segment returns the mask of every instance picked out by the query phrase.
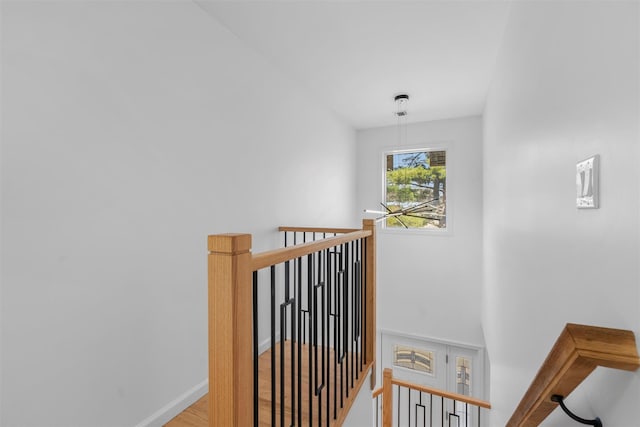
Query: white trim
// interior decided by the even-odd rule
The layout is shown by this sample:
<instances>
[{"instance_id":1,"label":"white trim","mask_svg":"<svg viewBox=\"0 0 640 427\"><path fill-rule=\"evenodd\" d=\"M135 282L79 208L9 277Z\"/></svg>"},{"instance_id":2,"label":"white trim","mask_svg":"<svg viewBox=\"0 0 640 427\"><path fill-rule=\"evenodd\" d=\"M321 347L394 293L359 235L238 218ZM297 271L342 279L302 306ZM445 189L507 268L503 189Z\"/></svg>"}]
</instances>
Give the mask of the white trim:
<instances>
[{"instance_id":1,"label":"white trim","mask_svg":"<svg viewBox=\"0 0 640 427\"><path fill-rule=\"evenodd\" d=\"M202 397L208 392L208 380L205 380L188 390L136 425L135 427L161 427L183 411Z\"/></svg>"},{"instance_id":2,"label":"white trim","mask_svg":"<svg viewBox=\"0 0 640 427\"><path fill-rule=\"evenodd\" d=\"M260 355L266 351L271 349L271 340L270 336L259 343L258 348L258 354ZM280 339L280 332L276 333L275 339L276 345L279 345Z\"/></svg>"},{"instance_id":3,"label":"white trim","mask_svg":"<svg viewBox=\"0 0 640 427\"><path fill-rule=\"evenodd\" d=\"M416 334L409 333L386 329L380 329L381 335L391 335L417 340L424 341L428 341L440 344L447 345L451 345L459 347L467 348L473 350L483 350L486 348L481 345L449 340L433 337L428 337Z\"/></svg>"},{"instance_id":4,"label":"white trim","mask_svg":"<svg viewBox=\"0 0 640 427\"><path fill-rule=\"evenodd\" d=\"M183 411L202 397L208 392L208 378L192 388L188 390L136 425L135 427L161 427ZM267 338L259 344L259 355L271 348L271 339ZM279 332L276 336L276 343L280 340Z\"/></svg>"}]
</instances>

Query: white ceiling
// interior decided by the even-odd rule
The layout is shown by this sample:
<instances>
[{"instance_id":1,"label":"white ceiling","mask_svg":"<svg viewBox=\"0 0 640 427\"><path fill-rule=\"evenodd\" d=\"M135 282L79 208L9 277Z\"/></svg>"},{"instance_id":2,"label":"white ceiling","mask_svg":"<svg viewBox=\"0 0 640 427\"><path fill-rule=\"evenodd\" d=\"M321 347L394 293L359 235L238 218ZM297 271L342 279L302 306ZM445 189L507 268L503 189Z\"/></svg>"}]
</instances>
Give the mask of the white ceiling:
<instances>
[{"instance_id":1,"label":"white ceiling","mask_svg":"<svg viewBox=\"0 0 640 427\"><path fill-rule=\"evenodd\" d=\"M280 69L305 86L321 101L357 129L396 124L394 97L399 91L410 94L407 121L412 122L481 114L508 14L509 1L469 1L442 0L404 1L315 1L309 0L287 1L225 1L195 0L206 12Z\"/></svg>"}]
</instances>

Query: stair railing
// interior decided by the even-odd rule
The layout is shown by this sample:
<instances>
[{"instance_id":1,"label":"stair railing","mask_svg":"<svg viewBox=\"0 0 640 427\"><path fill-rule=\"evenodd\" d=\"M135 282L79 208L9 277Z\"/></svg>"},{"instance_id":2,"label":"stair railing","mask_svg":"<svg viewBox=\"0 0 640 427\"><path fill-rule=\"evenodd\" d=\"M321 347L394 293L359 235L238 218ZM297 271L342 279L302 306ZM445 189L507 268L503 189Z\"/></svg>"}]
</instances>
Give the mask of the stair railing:
<instances>
[{"instance_id":1,"label":"stair railing","mask_svg":"<svg viewBox=\"0 0 640 427\"><path fill-rule=\"evenodd\" d=\"M509 421L506 427L537 427L587 376L599 366L630 371L636 371L640 366L640 361L633 331L574 324L570 323L566 325ZM592 425L602 425L599 419L593 420L580 419ZM581 418L574 415L574 420Z\"/></svg>"},{"instance_id":2,"label":"stair railing","mask_svg":"<svg viewBox=\"0 0 640 427\"><path fill-rule=\"evenodd\" d=\"M473 397L445 391L394 378L392 369L386 368L383 372L383 385L372 394L375 401L375 414L374 421L376 427L403 427L414 426L429 427L442 426L467 427L480 427L485 419L486 410L491 408L490 403Z\"/></svg>"},{"instance_id":3,"label":"stair railing","mask_svg":"<svg viewBox=\"0 0 640 427\"><path fill-rule=\"evenodd\" d=\"M359 231L359 229L349 228L334 228L312 227L299 227L281 226L278 230L283 233L284 247L287 247L301 243L313 242L318 240L354 232Z\"/></svg>"},{"instance_id":4,"label":"stair railing","mask_svg":"<svg viewBox=\"0 0 640 427\"><path fill-rule=\"evenodd\" d=\"M375 221L365 219L361 230L280 227L286 233L305 233L299 242L286 241L287 247L257 254L251 254L251 234L222 234L209 237L209 426L245 427L265 424L275 426L341 426L367 374L375 368L375 333L376 329L375 300ZM307 233L313 233L315 238L305 242ZM371 375L371 389L375 384L375 375Z\"/></svg>"}]
</instances>

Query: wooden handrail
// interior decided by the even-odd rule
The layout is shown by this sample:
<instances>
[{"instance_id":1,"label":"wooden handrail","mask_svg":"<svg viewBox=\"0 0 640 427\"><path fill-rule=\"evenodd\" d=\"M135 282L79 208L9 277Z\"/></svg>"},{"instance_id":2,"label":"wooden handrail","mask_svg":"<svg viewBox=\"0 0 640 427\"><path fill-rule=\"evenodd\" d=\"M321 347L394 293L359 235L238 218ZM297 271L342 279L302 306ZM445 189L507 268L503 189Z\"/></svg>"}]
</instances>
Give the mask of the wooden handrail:
<instances>
[{"instance_id":1,"label":"wooden handrail","mask_svg":"<svg viewBox=\"0 0 640 427\"><path fill-rule=\"evenodd\" d=\"M442 397L462 403L466 403L477 406L489 409L491 408L491 404L489 402L460 394L449 392L426 386L419 385L406 381L393 378L392 384L415 390Z\"/></svg>"},{"instance_id":2,"label":"wooden handrail","mask_svg":"<svg viewBox=\"0 0 640 427\"><path fill-rule=\"evenodd\" d=\"M477 407L479 414L480 408L491 409L491 404L483 400L426 386L417 384L407 381L393 378L393 371L389 368L385 368L383 372L383 385L372 393L372 397L375 398L382 396L382 427L393 427L393 420L393 385L429 394L433 396L440 396L444 405L444 399L448 399L455 402L468 404ZM397 395L399 399L400 390ZM398 422L401 422L399 417Z\"/></svg>"},{"instance_id":3,"label":"wooden handrail","mask_svg":"<svg viewBox=\"0 0 640 427\"><path fill-rule=\"evenodd\" d=\"M275 265L333 247L341 244L368 237L372 235L371 231L366 231L360 230L338 236L327 238L313 242L310 242L284 248L268 251L258 254L253 255L252 260L252 270L256 271L270 266Z\"/></svg>"},{"instance_id":4,"label":"wooden handrail","mask_svg":"<svg viewBox=\"0 0 640 427\"><path fill-rule=\"evenodd\" d=\"M286 232L297 232L320 233L325 233L332 234L334 233L339 234L350 233L355 231L359 231L361 229L349 228L341 228L319 227L304 227L284 226L280 226L277 231Z\"/></svg>"},{"instance_id":5,"label":"wooden handrail","mask_svg":"<svg viewBox=\"0 0 640 427\"><path fill-rule=\"evenodd\" d=\"M376 348L377 326L377 317L376 313L377 307L377 284L376 280L377 274L377 264L376 221L373 219L363 219L363 230L371 234L365 241L365 258L363 268L363 273L365 285L365 292L363 293L364 307L364 330L366 339L364 351L365 353L365 360L372 363L370 386L371 390L375 389L376 381Z\"/></svg>"},{"instance_id":6,"label":"wooden handrail","mask_svg":"<svg viewBox=\"0 0 640 427\"><path fill-rule=\"evenodd\" d=\"M634 335L632 331L573 324L567 324L550 352L508 423L506 427L536 427L559 405L551 400L551 396L555 394L566 397L598 366L631 371L635 371L640 367L640 363Z\"/></svg>"},{"instance_id":7,"label":"wooden handrail","mask_svg":"<svg viewBox=\"0 0 640 427\"><path fill-rule=\"evenodd\" d=\"M441 397L447 398L462 403L466 403L484 408L491 409L491 405L489 402L471 397L434 388L418 384L403 380L392 378L391 381L392 384ZM373 399L379 396L383 393L383 386L373 391L372 395Z\"/></svg>"},{"instance_id":8,"label":"wooden handrail","mask_svg":"<svg viewBox=\"0 0 640 427\"><path fill-rule=\"evenodd\" d=\"M372 392L372 398L375 398L379 396L383 393L383 389L384 388L380 387L376 389Z\"/></svg>"},{"instance_id":9,"label":"wooden handrail","mask_svg":"<svg viewBox=\"0 0 640 427\"><path fill-rule=\"evenodd\" d=\"M355 393L344 402L343 410L336 419L336 427L341 425L367 374L371 368L372 389L375 383L376 289L375 242L375 220L364 219L362 230L339 228L313 228L317 232L335 233L340 235L258 254L251 254L251 234L221 234L208 236L209 297L209 426L214 427L245 427L254 424L254 412L246 408L254 396L255 386L253 351L253 299L252 272L360 239L364 239L360 247L363 255L360 276L362 283L362 292L358 294L362 301L361 323L363 327L363 361L362 376L350 387ZM279 227L283 231L311 231L311 228L289 227Z\"/></svg>"}]
</instances>

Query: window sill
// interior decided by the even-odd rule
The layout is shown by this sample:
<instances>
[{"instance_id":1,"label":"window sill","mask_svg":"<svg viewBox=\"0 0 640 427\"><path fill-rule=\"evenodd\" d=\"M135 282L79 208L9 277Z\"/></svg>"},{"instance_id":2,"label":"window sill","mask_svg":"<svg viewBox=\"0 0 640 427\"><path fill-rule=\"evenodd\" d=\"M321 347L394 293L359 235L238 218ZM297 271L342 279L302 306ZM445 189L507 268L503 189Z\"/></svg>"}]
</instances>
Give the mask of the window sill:
<instances>
[{"instance_id":1,"label":"window sill","mask_svg":"<svg viewBox=\"0 0 640 427\"><path fill-rule=\"evenodd\" d=\"M449 237L453 236L453 232L450 227L444 230L425 229L411 228L407 229L401 228L387 228L381 226L379 230L381 234L398 235L411 235L422 236L445 237Z\"/></svg>"}]
</instances>

